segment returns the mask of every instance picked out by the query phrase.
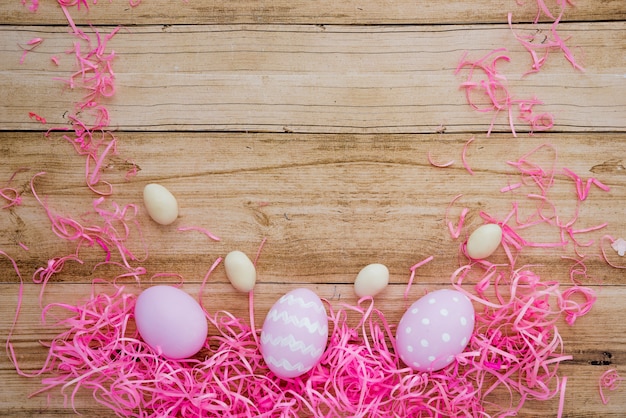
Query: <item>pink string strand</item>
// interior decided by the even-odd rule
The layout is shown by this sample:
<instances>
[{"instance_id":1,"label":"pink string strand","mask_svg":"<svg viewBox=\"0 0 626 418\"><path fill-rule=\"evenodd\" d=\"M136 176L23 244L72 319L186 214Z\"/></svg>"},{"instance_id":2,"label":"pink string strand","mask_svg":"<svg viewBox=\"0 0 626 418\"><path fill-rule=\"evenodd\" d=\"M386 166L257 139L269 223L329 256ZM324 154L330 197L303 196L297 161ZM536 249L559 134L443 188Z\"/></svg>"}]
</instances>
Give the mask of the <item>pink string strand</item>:
<instances>
[{"instance_id":1,"label":"pink string strand","mask_svg":"<svg viewBox=\"0 0 626 418\"><path fill-rule=\"evenodd\" d=\"M604 390L614 391L618 389L624 379L625 378L621 377L616 369L609 369L603 373L600 377L599 382L599 392L601 400L604 405L608 404L609 400L608 395L607 397Z\"/></svg>"}]
</instances>

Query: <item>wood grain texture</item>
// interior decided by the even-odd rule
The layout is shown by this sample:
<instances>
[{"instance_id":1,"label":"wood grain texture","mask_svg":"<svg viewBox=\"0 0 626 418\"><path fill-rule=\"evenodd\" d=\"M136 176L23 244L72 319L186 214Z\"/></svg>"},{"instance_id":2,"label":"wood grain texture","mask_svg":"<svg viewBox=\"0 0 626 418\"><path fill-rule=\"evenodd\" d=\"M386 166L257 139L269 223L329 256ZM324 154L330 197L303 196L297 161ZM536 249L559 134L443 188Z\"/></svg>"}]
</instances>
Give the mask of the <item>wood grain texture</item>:
<instances>
[{"instance_id":1,"label":"wood grain texture","mask_svg":"<svg viewBox=\"0 0 626 418\"><path fill-rule=\"evenodd\" d=\"M126 1L98 2L98 4L73 15L77 23L97 23L102 25L183 24L229 24L233 23L262 24L282 23L288 24L432 24L485 23L501 22L506 19L507 12L512 12L518 21L533 21L537 13L536 3L529 1L520 5L514 0L483 0L438 2L403 0L347 0L339 2L328 0L313 2L305 0L243 0L214 2L153 0L141 2L140 7L132 8ZM65 25L66 21L55 2L41 1L39 13L31 13L17 1L4 0L0 14L0 21L12 24L46 24ZM625 20L626 11L621 0L576 1L576 6L567 10L564 21L602 21ZM544 0L552 12L557 17L559 9L555 0Z\"/></svg>"},{"instance_id":2,"label":"wood grain texture","mask_svg":"<svg viewBox=\"0 0 626 418\"><path fill-rule=\"evenodd\" d=\"M604 229L578 235L581 240L594 240L594 245L578 248L588 268L585 283L599 295L593 310L572 327L559 323L566 353L574 357L559 369L568 378L563 417L622 417L626 408L625 386L612 393L608 405L600 403L598 377L611 367L626 376L625 270L611 269L599 255L602 235L626 236L626 175L626 11L622 0L581 1L567 11L558 29L586 71L576 72L559 51L552 51L542 72L523 77L531 62L505 23L510 10L515 22L532 22L537 9L531 0L519 7L514 0L437 2L395 1L178 1L153 0L132 9L126 1L101 2L73 15L78 25L93 24L101 33L126 25L109 43L115 51L116 95L106 102L120 146L104 163L103 178L114 186L114 202L139 205L137 220L144 237L128 243L141 256L147 248L146 277L165 272L181 273L188 291L195 296L212 261L236 248L253 256L263 239L267 239L258 262L259 280L255 290L254 317L258 326L274 301L292 287L308 286L335 307L356 302L351 283L362 266L377 261L389 265L391 285L375 300L391 323L397 322L409 303L425 292L446 286L459 263L459 244L481 222L481 210L503 219L516 202L525 216L538 207L526 195L537 190L530 185L505 194L499 190L520 179L509 162L547 143L534 158L557 172L550 197L562 219L568 219L578 210L574 183L559 170L566 166L585 179L593 177L612 188L608 193L592 186L588 200L580 203L577 229L608 223ZM18 1L5 1L0 8L0 188L17 172L9 185L23 193L22 206L0 210L0 249L15 258L25 280L23 308L12 338L21 368L36 372L46 357L40 342L56 335L56 330L40 323L39 286L31 283L31 275L51 258L70 254L76 246L55 237L45 211L33 196L29 181L36 172L45 171L33 184L54 213L79 219L86 225L99 223L90 213L95 195L85 185L85 161L57 131L44 138L48 127L70 127L68 117L84 91L66 89L60 81L77 69L68 51L75 41L56 2L41 1L39 12L31 13ZM491 116L475 112L467 106L454 71L465 50L475 59L498 47L507 47L512 62L500 67L515 98L539 97L545 104L537 110L555 114L555 129L531 136L518 123L519 138L512 138L504 113L495 122L496 135L485 136ZM74 413L59 391L28 397L41 388L39 378L21 378L6 356L0 356L0 417L72 417ZM81 249L83 264L71 263L47 285L42 302L79 302L89 295L94 277L110 278L120 273L115 267L96 267L104 252L95 246ZM517 265L530 265L539 275L569 286L574 246L557 249L525 249ZM140 203L143 186L150 182L163 183L177 196L181 207L179 220L167 228L149 221ZM248 318L248 299L231 288L221 265L211 276L202 300L212 313L221 309ZM9 335L16 307L19 281L6 258L0 257L0 337ZM454 222L463 208L470 210L461 237L454 241L447 232L445 213L456 195L464 194L448 211ZM520 417L556 416L559 401L527 402ZM81 390L76 399L77 411L89 416L114 416ZM547 243L558 239L558 231L539 226L523 231L526 238ZM403 299L411 265L431 255L436 258L419 269L407 302ZM515 30L543 41L550 25L515 24ZM179 226L203 226L223 239L215 243L200 233L176 231ZM45 41L19 62L25 43L38 36ZM464 145L473 136L465 157L475 175L470 175L460 160ZM437 162L456 161L446 169L430 165L428 155ZM616 264L626 264L610 247L606 255ZM43 126L27 116L32 111L49 121ZM137 294L142 288L127 278L127 291ZM139 175L127 181L124 175L135 166ZM500 248L493 261L507 260ZM496 394L492 401L504 401L506 394Z\"/></svg>"},{"instance_id":3,"label":"wood grain texture","mask_svg":"<svg viewBox=\"0 0 626 418\"><path fill-rule=\"evenodd\" d=\"M118 33L108 45L117 52L115 64L116 96L106 104L117 129L172 131L180 130L381 133L433 133L443 125L448 132L485 132L494 114L473 111L459 87L469 73L453 74L465 51L474 60L501 46L510 50L511 64L503 64L499 72L508 78L509 91L514 99L539 99L545 104L534 111L555 114L556 131L626 131L626 86L624 82L626 27L622 22L561 25L564 34L570 35L585 72L576 71L558 50L551 52L542 73L523 76L530 68L530 55L522 48L506 25L422 27L366 26L227 26L137 27ZM66 84L55 79L71 73L75 60L63 53L72 47L64 28L37 27L24 29L9 26L0 29L0 124L5 129L42 129L41 125L27 116L32 110L47 119L51 125L66 125L75 103L85 92L77 89L68 93ZM36 36L46 41L26 57L28 65L20 65L21 46ZM501 112L495 121L494 131L510 131L507 112ZM529 126L514 119L518 132L529 131ZM58 67L50 61L54 55L62 61Z\"/></svg>"},{"instance_id":4,"label":"wood grain texture","mask_svg":"<svg viewBox=\"0 0 626 418\"><path fill-rule=\"evenodd\" d=\"M468 161L476 175L472 176L458 163L444 170L428 165L427 152L438 160L459 159L466 135L370 135L220 134L119 133L119 155L106 162L105 178L115 184L115 200L121 204L138 203L144 183L156 181L166 185L179 197L182 217L170 228L157 227L143 215L140 219L144 235L149 238L148 274L174 271L182 274L192 293L214 259L237 247L253 255L262 238L268 238L260 260L255 315L258 322L285 287L310 286L334 304L356 302L349 285L359 268L374 260L390 265L392 286L379 299L391 322L398 319L406 305L401 299L411 265L433 253L437 259L420 269L418 280L410 292L414 297L445 284L457 264L458 243L448 237L443 216L450 199L463 192L462 204L471 209L467 231L479 224L478 210L504 215L513 201L523 202L525 194L504 195L497 191L513 179L514 173L506 160L523 154L544 143L552 143L559 151L559 162L586 176L595 176L613 189L608 194L593 189L592 198L585 202L585 227L611 219L610 233L618 234L626 228L621 209L626 203L623 160L612 157L626 154L624 134L543 135L514 142L507 134L477 139L468 150ZM619 318L623 274L598 261L589 261L589 274L604 284L596 287L601 300L582 326L562 327L567 349L576 359L563 370L570 375L568 393L585 395L568 397L568 408L575 411L598 402L589 386L606 367L623 367L623 325ZM36 182L36 190L57 213L76 216L89 210L93 195L84 185L81 158L67 158L72 149L58 134L46 140L41 133L1 133L2 152L10 163L2 166L0 177L7 178L18 168L33 165L48 172ZM15 185L25 192L24 204L2 217L0 247L17 257L26 278L48 258L72 251L50 233L50 224L28 191L31 171L17 175ZM115 273L93 268L103 254L95 250L82 252L86 265L68 264L64 273L49 284L45 301L78 301L88 294L91 279ZM44 352L33 341L52 336L53 331L40 329L36 299L37 288L30 285L15 342L25 367L36 367ZM231 289L221 268L213 274L205 302L215 310L226 309L238 315L246 316L246 298ZM525 256L526 263L542 265L536 269L543 276L566 282L571 263L558 258L564 253L552 251L529 251ZM2 372L8 382L5 400L24 398L37 387L34 380L17 379L9 364L2 362ZM8 331L17 288L8 264L3 260L3 307L6 311L1 331L4 336ZM45 397L36 397L24 407L4 411L10 415L29 414L41 408L53 415L65 415L60 398L56 397L48 408ZM559 175L552 199L566 213L572 211L576 201L572 183ZM208 241L204 236L177 232L177 225L204 225L224 239L218 243ZM84 393L78 399L79 411L106 417L107 412L93 408ZM532 404L526 413L553 415L554 402ZM140 172L135 181L123 181L129 160L140 162ZM549 240L553 234L549 230L535 229L530 236L537 240ZM602 407L603 414L618 416L620 404L614 400L609 407ZM19 249L18 241L30 246L30 252ZM598 253L595 246L587 252L594 257ZM610 365L606 363L604 353L611 353ZM604 327L597 327L597 318L603 318ZM549 164L551 152L542 157Z\"/></svg>"},{"instance_id":5,"label":"wood grain texture","mask_svg":"<svg viewBox=\"0 0 626 418\"><path fill-rule=\"evenodd\" d=\"M558 167L567 167L585 178L593 176L612 188L609 194L592 188L592 197L581 206L595 216L582 221L585 228L611 219L611 230L588 235L597 238L606 232L618 236L626 227L626 219L620 219L626 193L623 168L626 145L624 134L542 135L515 141L504 135L477 138L468 149L467 160L475 174L469 176L459 158L468 135L331 135L190 133L173 136L167 133L119 133L118 156L108 162L104 178L115 185L115 202L140 204L143 186L151 181L163 184L177 196L182 210L176 225L194 225L208 228L224 240L219 243L208 243L205 237L176 233L174 228L159 228L143 217L141 224L149 237L155 234L162 238L150 243L154 261L180 266L185 276L200 278L207 266L183 261L209 256L208 264L231 249L244 248L252 254L264 237L270 241L263 254L288 269L270 280L280 282L283 277L314 271L318 282L345 280L324 277L354 272L372 258L384 258L396 274L404 274L411 265L432 253L449 253L455 261L456 249L447 235L443 215L451 200L458 194L465 195L458 206L471 208L468 228L481 224L478 213L482 210L502 218L510 211L512 202L526 202L525 194L538 191L530 186L516 193L500 193L500 189L519 179L507 161L523 155L546 142L558 149ZM15 181L29 195L28 179L37 171L36 161L44 161L47 174L36 181L36 189L56 212L74 217L91 210L91 192L84 185L84 159L67 157L73 148L59 135L47 139L38 133L2 133L0 137L10 164L3 165L0 178L8 178L18 168L32 166L30 172L20 173ZM17 236L36 253L52 250L59 239L50 234L44 241L49 224L39 204L32 198L14 210L14 218L5 218L1 245L15 245ZM550 195L564 218L574 212L577 201L573 182L560 173ZM130 166L128 161L136 161L140 170L135 181L127 182L123 178ZM429 165L427 154L438 161L457 160L456 164L444 170ZM550 230L539 228L531 235L541 242L555 239ZM539 156L549 165L554 153L547 151ZM525 205L531 211L537 205L531 201ZM173 241L182 247L172 251Z\"/></svg>"},{"instance_id":6,"label":"wood grain texture","mask_svg":"<svg viewBox=\"0 0 626 418\"><path fill-rule=\"evenodd\" d=\"M408 303L402 299L411 265L434 253L435 260L421 268L408 300L447 284L458 263L458 244L447 232L443 215L451 199L460 192L465 195L452 212L456 216L462 207L470 208L465 235L480 223L478 212L482 210L504 217L514 201L531 210L524 193L502 194L499 189L515 179L515 173L505 162L547 142L559 150L557 167L563 164L584 176L594 176L613 189L608 193L593 189L581 212L581 228L610 220L610 229L585 235L586 239L599 239L603 233L619 234L626 229L623 208L626 203L624 160L614 157L626 155L626 139L623 134L546 134L515 141L507 135L477 138L468 149L468 162L476 174L470 175L459 162L466 135L330 135L194 133L119 133L119 154L106 162L105 179L114 183L116 203L138 203L144 183L157 181L176 193L182 209L179 221L165 229L149 221L140 207L140 225L148 243L149 259L143 263L149 275L175 271L184 277L187 290L194 295L211 262L235 248L253 255L262 239L267 238L258 266L260 278L255 293L255 318L259 324L274 301L289 288L309 286L336 307L343 303L357 303L350 284L360 268L372 261L383 262L391 268L391 286L376 299L392 323L397 322ZM589 255L588 273L599 300L591 314L572 327L561 325L566 351L575 357L561 369L569 377L565 416L584 416L578 411L602 411L602 416L619 416L624 405L617 393L607 407L598 403L597 378L608 367L625 368L623 308L623 272L608 267L598 256L598 246L582 250ZM17 168L36 165L48 173L35 182L36 189L55 212L74 217L89 210L93 195L84 185L81 158L68 158L72 147L57 134L46 140L41 133L0 133L2 152L10 163L0 167L0 178L8 178ZM0 247L16 258L26 279L49 258L66 254L73 248L51 234L50 224L28 190L31 171L17 174L13 184L24 192L24 204L0 218ZM0 411L8 416L26 416L39 411L45 416L71 416L60 396L39 396L17 404L38 388L37 379L19 378L5 358L0 365L1 376L5 382ZM80 252L86 264L71 263L48 285L43 302L79 302L89 294L92 278L119 275L114 269L93 268L103 255L95 248ZM26 289L25 304L13 339L21 366L28 370L41 366L45 352L35 341L53 337L55 330L39 324L38 286L30 284ZM203 300L213 313L222 309L247 318L247 298L231 288L221 267L212 275ZM571 262L560 257L575 255L571 246L564 251L526 251L520 263L532 264L539 275L567 283ZM5 313L0 323L0 335L8 334L16 301L17 283L8 263L3 258L0 303ZM573 184L560 174L550 196L565 216L574 210L576 200ZM553 416L557 401L528 404L523 416ZM111 416L109 412L96 407L85 392L77 397L78 411L88 415ZM181 225L205 226L224 239L213 243L201 235L175 231ZM550 241L555 232L539 227L527 232L529 240ZM138 178L129 182L122 180L131 160L140 164ZM441 169L428 164L427 153L439 161L458 160L451 168ZM537 158L549 166L554 154L548 152ZM130 279L128 292L141 291ZM18 241L31 247L28 253L19 248ZM494 260L505 260L501 251Z\"/></svg>"},{"instance_id":7,"label":"wood grain texture","mask_svg":"<svg viewBox=\"0 0 626 418\"><path fill-rule=\"evenodd\" d=\"M169 133L119 133L118 156L108 161L104 179L114 184L116 203L139 205L141 225L147 237L152 237L149 250L154 269L179 271L190 281L198 281L214 259L238 247L252 255L264 237L269 241L263 252L271 267L265 279L280 283L287 277L298 282L341 283L374 259L389 265L397 283L403 281L410 265L434 253L444 257L423 270L425 282L438 283L444 266L456 265L457 245L449 236L444 218L445 210L456 195L464 194L451 213L456 217L463 207L469 208L468 231L482 223L478 213L483 210L503 220L515 201L530 215L537 203L524 197L538 190L530 186L512 193L501 193L499 189L520 180L514 168L507 164L546 142L558 149L557 168L566 167L586 178L594 176L612 189L607 193L594 188L589 199L581 205L581 214L590 214L575 225L581 229L612 220L610 229L584 235L583 239L597 239L607 233L618 237L626 228L626 219L620 216L626 203L625 138L623 134L544 135L513 142L507 135L477 138L467 150L467 160L475 174L470 176L461 163L460 157L467 135L365 135L225 134L179 134L173 138ZM35 188L55 212L74 218L91 210L92 193L84 184L84 159L67 157L74 149L59 136L46 139L39 133L0 134L10 162L0 171L0 178L9 178L13 171L40 161L38 169L48 172L36 181ZM66 244L49 234L50 223L39 204L31 197L2 220L0 243L6 249L20 241L32 248L32 254L61 252ZM148 220L141 206L142 187L151 181L163 184L177 196L181 208L179 219L171 228L161 228ZM550 196L564 220L573 215L577 204L574 183L559 171ZM554 264L541 257L558 258L559 251L529 251L527 264L545 264L549 275L556 275L568 262ZM175 228L187 225L203 226L224 239L220 243L208 242L202 234L179 233ZM558 238L550 228L538 227L527 233L537 242L551 242ZM141 170L135 180L128 182L123 178L130 165L127 161L136 161ZM29 197L28 181L35 170L18 174L16 181ZM442 170L429 164L427 154L439 161L457 160L453 166ZM620 284L622 275L615 271L606 276L607 283ZM554 153L549 150L539 156L549 168ZM84 256L99 260L102 252L95 251ZM580 251L598 256L596 246ZM601 268L604 263L590 260L588 264ZM564 255L574 256L572 247ZM89 272L86 264L80 271Z\"/></svg>"}]
</instances>

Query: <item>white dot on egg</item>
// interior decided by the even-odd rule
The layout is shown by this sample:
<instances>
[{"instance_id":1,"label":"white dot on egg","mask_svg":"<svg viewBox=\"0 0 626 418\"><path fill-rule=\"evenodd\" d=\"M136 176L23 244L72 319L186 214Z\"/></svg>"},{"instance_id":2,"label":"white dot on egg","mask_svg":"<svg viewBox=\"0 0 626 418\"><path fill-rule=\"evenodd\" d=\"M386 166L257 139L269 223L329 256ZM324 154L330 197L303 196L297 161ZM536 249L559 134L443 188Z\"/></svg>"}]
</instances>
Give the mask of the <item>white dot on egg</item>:
<instances>
[{"instance_id":1,"label":"white dot on egg","mask_svg":"<svg viewBox=\"0 0 626 418\"><path fill-rule=\"evenodd\" d=\"M467 338L465 336L461 341L461 346L464 346L462 347L466 346L467 342Z\"/></svg>"},{"instance_id":2,"label":"white dot on egg","mask_svg":"<svg viewBox=\"0 0 626 418\"><path fill-rule=\"evenodd\" d=\"M428 359L431 363L432 362L437 358L434 356L429 356Z\"/></svg>"},{"instance_id":3,"label":"white dot on egg","mask_svg":"<svg viewBox=\"0 0 626 418\"><path fill-rule=\"evenodd\" d=\"M429 318L423 318L421 321L423 325L429 325L430 323L430 322Z\"/></svg>"},{"instance_id":4,"label":"white dot on egg","mask_svg":"<svg viewBox=\"0 0 626 418\"><path fill-rule=\"evenodd\" d=\"M448 310L444 308L445 309L441 309L440 312L440 314L443 316L447 316L448 314Z\"/></svg>"},{"instance_id":5,"label":"white dot on egg","mask_svg":"<svg viewBox=\"0 0 626 418\"><path fill-rule=\"evenodd\" d=\"M467 320L466 318L462 316L460 319L461 324L462 326L466 326L467 324Z\"/></svg>"},{"instance_id":6,"label":"white dot on egg","mask_svg":"<svg viewBox=\"0 0 626 418\"><path fill-rule=\"evenodd\" d=\"M413 352L413 347L410 345L407 346L407 351L409 352Z\"/></svg>"},{"instance_id":7,"label":"white dot on egg","mask_svg":"<svg viewBox=\"0 0 626 418\"><path fill-rule=\"evenodd\" d=\"M436 303L436 299L434 298L430 298L428 301L429 304L433 304Z\"/></svg>"},{"instance_id":8,"label":"white dot on egg","mask_svg":"<svg viewBox=\"0 0 626 418\"><path fill-rule=\"evenodd\" d=\"M417 362L413 362L413 366L416 368L419 368L421 366L420 363Z\"/></svg>"},{"instance_id":9,"label":"white dot on egg","mask_svg":"<svg viewBox=\"0 0 626 418\"><path fill-rule=\"evenodd\" d=\"M452 356L449 356L446 361L447 363L448 361L448 363L453 361L454 360L454 356L450 355Z\"/></svg>"},{"instance_id":10,"label":"white dot on egg","mask_svg":"<svg viewBox=\"0 0 626 418\"><path fill-rule=\"evenodd\" d=\"M411 311L412 314L417 314L419 312L418 308L413 308Z\"/></svg>"},{"instance_id":11,"label":"white dot on egg","mask_svg":"<svg viewBox=\"0 0 626 418\"><path fill-rule=\"evenodd\" d=\"M451 299L455 302L458 302L459 301L458 297L455 296Z\"/></svg>"},{"instance_id":12,"label":"white dot on egg","mask_svg":"<svg viewBox=\"0 0 626 418\"><path fill-rule=\"evenodd\" d=\"M422 340L420 342L422 347L428 347L429 345L429 344L428 340L424 339L420 339Z\"/></svg>"},{"instance_id":13,"label":"white dot on egg","mask_svg":"<svg viewBox=\"0 0 626 418\"><path fill-rule=\"evenodd\" d=\"M444 342L449 342L451 337L450 336L448 333L443 333L441 337Z\"/></svg>"},{"instance_id":14,"label":"white dot on egg","mask_svg":"<svg viewBox=\"0 0 626 418\"><path fill-rule=\"evenodd\" d=\"M410 334L412 330L411 327L406 327L405 332L406 334Z\"/></svg>"}]
</instances>

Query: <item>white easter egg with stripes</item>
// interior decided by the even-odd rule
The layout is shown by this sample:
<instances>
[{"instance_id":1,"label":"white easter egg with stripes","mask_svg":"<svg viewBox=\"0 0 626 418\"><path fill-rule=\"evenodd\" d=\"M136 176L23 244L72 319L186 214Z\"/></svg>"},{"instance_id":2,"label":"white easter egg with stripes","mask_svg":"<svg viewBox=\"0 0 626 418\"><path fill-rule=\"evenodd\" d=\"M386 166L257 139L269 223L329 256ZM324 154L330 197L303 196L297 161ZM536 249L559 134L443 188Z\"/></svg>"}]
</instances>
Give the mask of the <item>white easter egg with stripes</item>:
<instances>
[{"instance_id":1,"label":"white easter egg with stripes","mask_svg":"<svg viewBox=\"0 0 626 418\"><path fill-rule=\"evenodd\" d=\"M401 318L396 333L396 346L399 357L409 367L417 371L434 371L442 369L452 363L458 354L462 353L468 344L474 330L475 313L471 301L461 292L449 289L443 289L429 293L413 303Z\"/></svg>"},{"instance_id":2,"label":"white easter egg with stripes","mask_svg":"<svg viewBox=\"0 0 626 418\"><path fill-rule=\"evenodd\" d=\"M284 379L297 377L309 371L318 364L326 348L328 337L328 319L326 310L320 298L311 290L304 288L299 288L285 294L272 306L265 319L261 332L260 347L264 360L271 371L277 376Z\"/></svg>"}]
</instances>

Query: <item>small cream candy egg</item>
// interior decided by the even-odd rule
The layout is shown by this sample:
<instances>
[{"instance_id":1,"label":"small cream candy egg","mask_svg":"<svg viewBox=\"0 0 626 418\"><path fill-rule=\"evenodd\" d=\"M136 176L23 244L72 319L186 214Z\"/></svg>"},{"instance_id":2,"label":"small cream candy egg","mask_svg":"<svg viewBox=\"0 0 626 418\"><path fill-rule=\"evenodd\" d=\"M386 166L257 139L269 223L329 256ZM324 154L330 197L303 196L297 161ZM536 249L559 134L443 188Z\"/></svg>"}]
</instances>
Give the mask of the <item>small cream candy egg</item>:
<instances>
[{"instance_id":1,"label":"small cream candy egg","mask_svg":"<svg viewBox=\"0 0 626 418\"><path fill-rule=\"evenodd\" d=\"M473 259L483 259L490 256L498 247L500 245L502 237L502 228L496 224L485 224L476 229L469 237L466 244L467 255Z\"/></svg>"},{"instance_id":2,"label":"small cream candy egg","mask_svg":"<svg viewBox=\"0 0 626 418\"><path fill-rule=\"evenodd\" d=\"M236 250L227 254L224 260L224 265L226 272L228 278L234 288L242 292L250 292L254 287L256 280L256 270L254 265L245 253Z\"/></svg>"},{"instance_id":3,"label":"small cream candy egg","mask_svg":"<svg viewBox=\"0 0 626 418\"><path fill-rule=\"evenodd\" d=\"M168 225L174 222L178 216L178 204L176 199L169 190L168 190L163 186L153 183L145 186L143 193L144 204L150 217L159 224L164 225Z\"/></svg>"},{"instance_id":4,"label":"small cream candy egg","mask_svg":"<svg viewBox=\"0 0 626 418\"><path fill-rule=\"evenodd\" d=\"M366 265L360 272L359 272L355 280L354 289L357 296L361 297L370 296L374 296L379 293L388 285L389 279L389 270L385 265L377 263Z\"/></svg>"}]
</instances>

